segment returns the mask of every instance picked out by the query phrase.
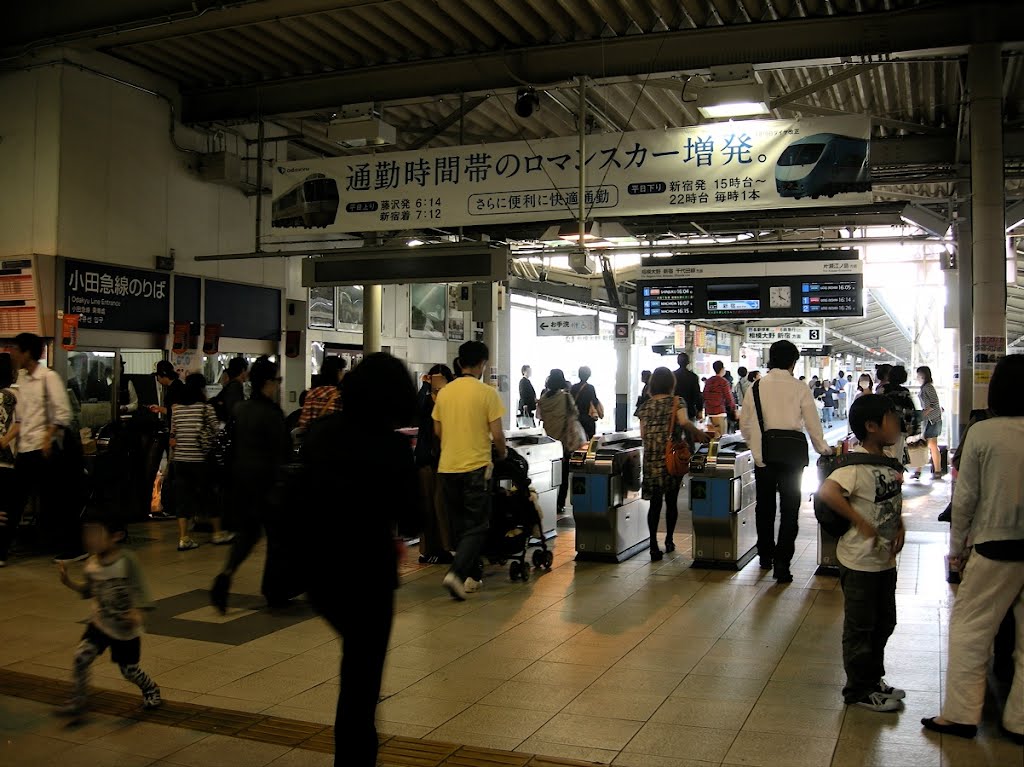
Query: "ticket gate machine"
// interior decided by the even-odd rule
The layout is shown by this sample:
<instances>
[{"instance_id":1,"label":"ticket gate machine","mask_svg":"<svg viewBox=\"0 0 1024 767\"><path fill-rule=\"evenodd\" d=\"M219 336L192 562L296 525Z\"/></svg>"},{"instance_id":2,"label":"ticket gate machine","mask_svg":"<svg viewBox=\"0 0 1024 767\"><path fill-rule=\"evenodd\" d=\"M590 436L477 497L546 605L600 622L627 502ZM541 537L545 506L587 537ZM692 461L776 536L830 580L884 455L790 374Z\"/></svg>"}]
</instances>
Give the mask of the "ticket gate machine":
<instances>
[{"instance_id":1,"label":"ticket gate machine","mask_svg":"<svg viewBox=\"0 0 1024 767\"><path fill-rule=\"evenodd\" d=\"M536 428L506 432L507 443L527 460L531 487L537 494L542 513L542 529L545 539L557 536L557 494L562 481L562 464L563 452L561 443L545 435L541 429Z\"/></svg>"},{"instance_id":2,"label":"ticket gate machine","mask_svg":"<svg viewBox=\"0 0 1024 767\"><path fill-rule=\"evenodd\" d=\"M650 544L646 518L649 503L641 498L642 442L638 432L622 432L596 436L587 446L573 453L570 463L573 514L576 528L576 543L577 559L586 559L621 562L648 548Z\"/></svg>"},{"instance_id":3,"label":"ticket gate machine","mask_svg":"<svg viewBox=\"0 0 1024 767\"><path fill-rule=\"evenodd\" d=\"M694 567L705 567L740 570L755 556L757 540L755 512L756 504L756 491L753 454L739 436L724 436L697 448L690 462L690 506L692 513Z\"/></svg>"}]
</instances>

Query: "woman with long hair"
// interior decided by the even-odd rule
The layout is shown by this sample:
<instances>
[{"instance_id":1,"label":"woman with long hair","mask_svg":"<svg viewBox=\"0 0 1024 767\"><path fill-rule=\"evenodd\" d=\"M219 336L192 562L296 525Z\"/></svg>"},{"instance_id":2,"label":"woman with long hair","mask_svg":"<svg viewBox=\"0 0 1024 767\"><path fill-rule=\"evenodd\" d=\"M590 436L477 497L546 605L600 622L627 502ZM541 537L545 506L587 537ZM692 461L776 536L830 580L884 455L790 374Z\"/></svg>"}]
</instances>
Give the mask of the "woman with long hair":
<instances>
[{"instance_id":1,"label":"woman with long hair","mask_svg":"<svg viewBox=\"0 0 1024 767\"><path fill-rule=\"evenodd\" d=\"M942 432L943 425L942 418L942 410L937 392L933 382L932 372L929 366L920 366L916 371L920 387L920 398L922 406L922 412L921 416L924 427L924 435L931 456L933 479L941 479L944 474L941 463L941 456L938 444L938 439ZM920 479L922 471L918 470L915 474L915 479Z\"/></svg>"},{"instance_id":2,"label":"woman with long hair","mask_svg":"<svg viewBox=\"0 0 1024 767\"><path fill-rule=\"evenodd\" d=\"M440 444L435 435L432 414L439 390L456 378L448 365L435 364L423 378L423 385L418 397L418 430L415 457L419 480L423 515L421 526L420 550L419 563L424 564L452 564L454 560L449 522L445 509L443 496L437 476L440 454Z\"/></svg>"},{"instance_id":3,"label":"woman with long hair","mask_svg":"<svg viewBox=\"0 0 1024 767\"><path fill-rule=\"evenodd\" d=\"M563 448L562 481L559 489L556 508L558 514L564 513L569 484L569 466L572 453L588 440L581 422L575 399L569 392L570 386L561 369L552 369L546 381L544 391L538 403L538 412L546 434L561 443Z\"/></svg>"},{"instance_id":4,"label":"woman with long hair","mask_svg":"<svg viewBox=\"0 0 1024 767\"><path fill-rule=\"evenodd\" d=\"M921 720L925 729L965 738L974 738L981 720L986 686L986 672L997 630L1009 610L1013 609L1016 622L1015 674L1001 720L1005 733L1017 743L1024 745L1024 481L1021 470L1024 465L1024 401L1019 395L1024 382L1024 355L1018 354L1005 357L997 365L989 384L989 419L973 424L961 448L960 469L954 493L949 553L951 566L964 567L950 619L947 677L941 715Z\"/></svg>"},{"instance_id":5,"label":"woman with long hair","mask_svg":"<svg viewBox=\"0 0 1024 767\"><path fill-rule=\"evenodd\" d=\"M867 373L862 373L858 379L857 388L853 398L854 402L862 396L874 393L875 385L871 376ZM850 404L852 407L852 402Z\"/></svg>"},{"instance_id":6,"label":"woman with long hair","mask_svg":"<svg viewBox=\"0 0 1024 767\"><path fill-rule=\"evenodd\" d=\"M684 430L695 442L707 442L709 437L689 420L687 403L675 394L676 380L672 371L665 367L659 367L652 374L649 386L650 398L634 414L640 419L640 429L643 442L643 497L650 500L648 518L651 560L658 561L664 557L658 545L657 537L663 501L666 507L666 529L665 552L672 552L675 548L673 537L678 518L678 498L680 479L669 475L666 464L666 448L668 440L679 430Z\"/></svg>"},{"instance_id":7,"label":"woman with long hair","mask_svg":"<svg viewBox=\"0 0 1024 767\"><path fill-rule=\"evenodd\" d=\"M388 354L370 354L345 379L342 411L314 422L303 445L303 463L311 479L309 509L320 509L309 551L309 594L315 609L341 635L343 643L335 727L335 766L370 767L375 764L378 746L375 715L394 612L394 591L399 586L398 566L405 549L398 532L415 523L420 504L414 456L407 437L395 430L416 422L416 393L410 373L403 363ZM345 488L348 512L337 508L337 487ZM349 542L342 557L337 554L340 542Z\"/></svg>"}]
</instances>

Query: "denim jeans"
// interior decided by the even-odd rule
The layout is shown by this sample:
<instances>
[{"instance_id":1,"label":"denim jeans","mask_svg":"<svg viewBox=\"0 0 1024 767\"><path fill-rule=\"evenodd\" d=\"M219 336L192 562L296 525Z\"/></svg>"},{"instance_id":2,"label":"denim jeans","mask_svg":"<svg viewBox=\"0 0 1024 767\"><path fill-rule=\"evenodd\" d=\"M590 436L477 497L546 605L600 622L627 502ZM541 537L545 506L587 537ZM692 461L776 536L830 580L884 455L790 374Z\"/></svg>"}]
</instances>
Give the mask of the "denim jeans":
<instances>
[{"instance_id":1,"label":"denim jeans","mask_svg":"<svg viewBox=\"0 0 1024 767\"><path fill-rule=\"evenodd\" d=\"M473 574L479 562L488 531L491 508L491 497L486 476L487 468L483 467L474 471L458 474L439 474L447 510L457 547L452 570L462 581Z\"/></svg>"},{"instance_id":2,"label":"denim jeans","mask_svg":"<svg viewBox=\"0 0 1024 767\"><path fill-rule=\"evenodd\" d=\"M758 555L762 562L774 561L776 574L788 574L795 549L795 542L798 532L798 519L801 500L801 484L803 469L772 465L763 467L755 467L756 493L756 509L755 513L758 538ZM775 522L777 509L781 515L777 544L775 540ZM778 494L780 503L776 507L776 494Z\"/></svg>"},{"instance_id":3,"label":"denim jeans","mask_svg":"<svg viewBox=\"0 0 1024 767\"><path fill-rule=\"evenodd\" d=\"M833 407L825 406L822 410L822 423L826 425L831 426L833 422L833 413L834 409Z\"/></svg>"},{"instance_id":4,"label":"denim jeans","mask_svg":"<svg viewBox=\"0 0 1024 767\"><path fill-rule=\"evenodd\" d=\"M896 567L879 572L868 572L852 570L840 565L840 582L844 594L843 663L848 678L842 694L848 705L863 700L878 688L879 683L885 674L884 655L887 641L893 632L897 621L895 595L897 572Z\"/></svg>"}]
</instances>

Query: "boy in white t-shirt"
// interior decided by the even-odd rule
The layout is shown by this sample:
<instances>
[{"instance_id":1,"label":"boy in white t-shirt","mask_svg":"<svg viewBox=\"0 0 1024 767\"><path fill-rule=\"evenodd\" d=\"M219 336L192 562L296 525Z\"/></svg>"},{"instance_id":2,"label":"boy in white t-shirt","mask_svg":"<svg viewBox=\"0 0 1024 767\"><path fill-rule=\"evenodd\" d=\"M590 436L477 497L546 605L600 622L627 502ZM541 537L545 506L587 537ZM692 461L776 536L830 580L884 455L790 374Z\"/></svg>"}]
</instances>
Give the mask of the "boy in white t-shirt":
<instances>
[{"instance_id":1,"label":"boy in white t-shirt","mask_svg":"<svg viewBox=\"0 0 1024 767\"><path fill-rule=\"evenodd\" d=\"M898 711L905 691L888 686L883 678L885 646L896 625L895 591L897 578L896 557L904 546L905 531L902 519L902 475L892 467L860 464L842 467L834 471L819 490L819 498L851 523L849 530L839 539L837 549L844 600L843 659L848 680L842 694L846 703L881 712ZM860 444L854 451L892 458L889 449L901 435L901 417L891 399L878 395L866 395L859 398L850 408L849 423Z\"/></svg>"}]
</instances>

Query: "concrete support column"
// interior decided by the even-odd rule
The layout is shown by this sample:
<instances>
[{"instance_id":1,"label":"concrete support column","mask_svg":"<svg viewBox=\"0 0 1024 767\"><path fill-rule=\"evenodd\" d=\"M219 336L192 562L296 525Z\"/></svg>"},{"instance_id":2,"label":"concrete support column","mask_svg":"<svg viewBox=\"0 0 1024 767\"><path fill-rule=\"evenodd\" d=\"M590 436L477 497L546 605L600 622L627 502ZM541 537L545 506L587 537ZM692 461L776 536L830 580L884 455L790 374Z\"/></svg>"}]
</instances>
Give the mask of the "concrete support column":
<instances>
[{"instance_id":1,"label":"concrete support column","mask_svg":"<svg viewBox=\"0 0 1024 767\"><path fill-rule=\"evenodd\" d=\"M615 339L616 365L616 380L614 414L614 427L616 431L627 431L632 413L630 406L634 400L631 390L631 385L634 379L632 360L634 356L632 342L632 326L629 335L626 339ZM617 312L616 322L621 323L630 323L630 314L628 309L619 308Z\"/></svg>"},{"instance_id":2,"label":"concrete support column","mask_svg":"<svg viewBox=\"0 0 1024 767\"><path fill-rule=\"evenodd\" d=\"M958 307L957 344L959 380L957 395L957 416L953 424L952 441L958 445L961 426L968 422L974 399L973 383L974 379L973 342L974 313L973 274L973 233L968 205L964 203L965 216L961 217L957 232L957 261L956 286L958 297ZM960 184L961 199L969 199L970 188L968 184Z\"/></svg>"},{"instance_id":3,"label":"concrete support column","mask_svg":"<svg viewBox=\"0 0 1024 767\"><path fill-rule=\"evenodd\" d=\"M986 353L1001 355L1006 351L1006 318L1004 172L1002 121L1002 74L1001 45L993 43L971 45L968 57L968 86L970 102L970 114L973 250L973 339L976 348L981 342ZM975 408L986 408L988 396L988 371L979 366L975 370L973 382L973 403Z\"/></svg>"},{"instance_id":4,"label":"concrete support column","mask_svg":"<svg viewBox=\"0 0 1024 767\"><path fill-rule=\"evenodd\" d=\"M381 351L382 298L383 293L381 285L365 285L363 292L363 351L364 355L376 353Z\"/></svg>"}]
</instances>

